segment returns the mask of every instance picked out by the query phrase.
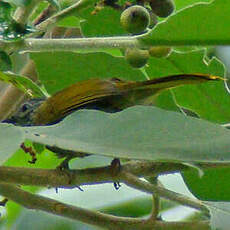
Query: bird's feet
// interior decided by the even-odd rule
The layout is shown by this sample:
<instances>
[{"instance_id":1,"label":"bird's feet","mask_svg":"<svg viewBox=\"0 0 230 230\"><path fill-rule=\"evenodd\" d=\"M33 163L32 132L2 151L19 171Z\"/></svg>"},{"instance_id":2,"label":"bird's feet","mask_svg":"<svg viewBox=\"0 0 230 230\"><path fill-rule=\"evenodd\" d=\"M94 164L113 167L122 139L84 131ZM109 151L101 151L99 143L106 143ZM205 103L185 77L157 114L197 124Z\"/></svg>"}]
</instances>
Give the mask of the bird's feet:
<instances>
[{"instance_id":1,"label":"bird's feet","mask_svg":"<svg viewBox=\"0 0 230 230\"><path fill-rule=\"evenodd\" d=\"M111 173L113 177L116 177L119 173L121 169L121 164L119 159L118 158L114 158L111 163L110 167L111 169ZM114 181L114 183L113 184L115 189L118 190L121 186L119 182L120 181Z\"/></svg>"}]
</instances>

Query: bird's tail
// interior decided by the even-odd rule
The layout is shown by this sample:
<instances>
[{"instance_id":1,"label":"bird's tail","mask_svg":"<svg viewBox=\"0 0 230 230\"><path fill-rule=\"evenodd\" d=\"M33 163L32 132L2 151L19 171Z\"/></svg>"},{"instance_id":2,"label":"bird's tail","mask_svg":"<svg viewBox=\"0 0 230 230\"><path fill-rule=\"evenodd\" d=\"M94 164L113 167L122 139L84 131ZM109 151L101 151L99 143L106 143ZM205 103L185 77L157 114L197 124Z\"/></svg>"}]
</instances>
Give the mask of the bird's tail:
<instances>
[{"instance_id":1,"label":"bird's tail","mask_svg":"<svg viewBox=\"0 0 230 230\"><path fill-rule=\"evenodd\" d=\"M130 87L142 89L148 89L146 88L153 89L160 90L165 90L176 87L189 84L198 84L210 81L224 80L225 79L218 76L205 74L179 74L177 75L173 75L165 77L153 79L145 81L137 82L133 82L133 84L129 84L129 88Z\"/></svg>"}]
</instances>

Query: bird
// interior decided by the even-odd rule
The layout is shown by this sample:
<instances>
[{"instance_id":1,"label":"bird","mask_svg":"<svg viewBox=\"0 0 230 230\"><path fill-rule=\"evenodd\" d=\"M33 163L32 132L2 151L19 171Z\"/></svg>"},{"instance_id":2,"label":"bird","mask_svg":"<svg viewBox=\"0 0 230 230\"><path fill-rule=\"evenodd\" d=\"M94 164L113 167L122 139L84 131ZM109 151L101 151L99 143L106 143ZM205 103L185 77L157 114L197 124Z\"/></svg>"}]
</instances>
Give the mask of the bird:
<instances>
[{"instance_id":1,"label":"bird","mask_svg":"<svg viewBox=\"0 0 230 230\"><path fill-rule=\"evenodd\" d=\"M21 106L12 116L2 122L11 123L20 126L46 126L55 124L61 121L67 116L77 110L84 109L94 109L103 111L109 113L113 113L118 112L135 105L144 105L149 104L148 98L155 98L162 92L169 89L189 84L198 84L211 81L224 80L221 77L213 75L197 73L190 74L179 74L142 81L129 81L118 78L105 79L95 78L78 82L70 86L59 91L53 95L47 98L34 98L30 99L21 105ZM66 166L67 162L74 157L83 157L89 155L88 153L77 153L73 151L63 149L53 146L46 146L47 148L56 153L60 157L66 157L66 161L62 164Z\"/></svg>"}]
</instances>

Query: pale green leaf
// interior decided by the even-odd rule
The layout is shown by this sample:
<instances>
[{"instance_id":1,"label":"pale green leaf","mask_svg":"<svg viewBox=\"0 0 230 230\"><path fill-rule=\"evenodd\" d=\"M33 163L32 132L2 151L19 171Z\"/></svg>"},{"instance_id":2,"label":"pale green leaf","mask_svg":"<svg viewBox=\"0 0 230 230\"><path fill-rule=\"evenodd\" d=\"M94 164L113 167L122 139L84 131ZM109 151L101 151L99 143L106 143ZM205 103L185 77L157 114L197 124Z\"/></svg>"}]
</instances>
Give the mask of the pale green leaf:
<instances>
[{"instance_id":1,"label":"pale green leaf","mask_svg":"<svg viewBox=\"0 0 230 230\"><path fill-rule=\"evenodd\" d=\"M81 110L76 112L69 116L63 121L55 125L46 127L25 127L26 137L31 140L49 145L71 150L84 152L101 155L124 158L161 161L202 162L225 162L230 161L230 131L218 125L195 118L185 116L175 112L166 111L155 107L147 106L135 106L118 113L110 114L99 111L87 110Z\"/></svg>"},{"instance_id":2,"label":"pale green leaf","mask_svg":"<svg viewBox=\"0 0 230 230\"><path fill-rule=\"evenodd\" d=\"M0 164L2 164L15 153L18 148L19 150L20 145L24 140L25 139L24 132L18 127L14 126L10 124L0 123Z\"/></svg>"},{"instance_id":3,"label":"pale green leaf","mask_svg":"<svg viewBox=\"0 0 230 230\"><path fill-rule=\"evenodd\" d=\"M205 202L210 211L211 218L210 219L210 225L212 230L229 230L230 218L230 203L228 202Z\"/></svg>"}]
</instances>

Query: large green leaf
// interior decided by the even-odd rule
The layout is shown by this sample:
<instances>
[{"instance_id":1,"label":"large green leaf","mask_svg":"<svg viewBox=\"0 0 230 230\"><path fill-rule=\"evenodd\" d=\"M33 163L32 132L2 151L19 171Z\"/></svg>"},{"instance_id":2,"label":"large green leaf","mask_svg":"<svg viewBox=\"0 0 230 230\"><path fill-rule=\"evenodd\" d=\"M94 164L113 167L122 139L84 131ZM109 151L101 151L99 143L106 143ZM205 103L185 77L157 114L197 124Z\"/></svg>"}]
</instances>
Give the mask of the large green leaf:
<instances>
[{"instance_id":1,"label":"large green leaf","mask_svg":"<svg viewBox=\"0 0 230 230\"><path fill-rule=\"evenodd\" d=\"M58 91L64 88L81 80L85 80L91 78L110 78L117 77L125 79L134 80L144 80L145 78L141 71L136 69L131 68L125 61L124 58L118 57L114 57L110 55L102 53L79 54L71 52L57 52L53 53L34 53L30 55L35 62L40 78L42 82L46 87L49 93L53 93Z\"/></svg>"},{"instance_id":2,"label":"large green leaf","mask_svg":"<svg viewBox=\"0 0 230 230\"><path fill-rule=\"evenodd\" d=\"M25 139L24 132L18 127L8 124L0 123L0 164L3 164L7 159L11 157L20 146L20 145L24 140Z\"/></svg>"},{"instance_id":3,"label":"large green leaf","mask_svg":"<svg viewBox=\"0 0 230 230\"><path fill-rule=\"evenodd\" d=\"M183 172L183 178L186 184L189 189L193 194L195 196L199 199L203 200L222 201L230 201L229 184L230 170L229 166L225 168L212 168L203 170L204 175L202 176L198 175L198 174L197 170L191 170Z\"/></svg>"},{"instance_id":4,"label":"large green leaf","mask_svg":"<svg viewBox=\"0 0 230 230\"><path fill-rule=\"evenodd\" d=\"M186 7L191 6L191 5L203 2L208 2L206 3L213 1L211 0L185 0L187 1L181 0L176 0L175 2L174 0L176 7L176 9L179 10Z\"/></svg>"},{"instance_id":5,"label":"large green leaf","mask_svg":"<svg viewBox=\"0 0 230 230\"><path fill-rule=\"evenodd\" d=\"M144 74L139 70L131 68L125 61L124 58L116 57L103 53L80 54L74 53L65 53L57 52L51 53L30 54L35 62L42 82L51 94L80 80L83 80L91 78L104 78L119 77L128 80L144 80L145 78ZM176 99L178 104L199 114L204 118L214 121L223 122L227 121L230 116L228 111L230 99L224 87L223 83L215 83L205 84L201 86L188 86L175 90ZM146 72L149 78L153 78L182 73L206 73L224 76L224 70L223 66L218 60L214 59L209 63L203 61L204 50L199 50L199 51L187 53L172 53L167 59L151 58L146 68ZM171 95L165 92L164 95L160 95L156 102L155 102L159 107L176 110L176 107Z\"/></svg>"},{"instance_id":6,"label":"large green leaf","mask_svg":"<svg viewBox=\"0 0 230 230\"><path fill-rule=\"evenodd\" d=\"M201 117L208 120L216 122L228 122L230 119L230 96L224 86L224 82L211 82L206 84L192 85L188 85L184 87L180 87L172 90L174 94L177 104L183 107L191 110L197 113ZM168 57L164 59L155 58L151 58L149 61L148 67L146 67L146 71L148 75L152 78L164 76L168 75L188 73L203 73L220 76L224 77L225 70L223 65L220 61L215 58L208 60L204 60L205 50L199 50L195 51L186 53L178 53L174 52Z\"/></svg>"},{"instance_id":7,"label":"large green leaf","mask_svg":"<svg viewBox=\"0 0 230 230\"><path fill-rule=\"evenodd\" d=\"M83 17L87 19L83 21L82 20L81 25L83 35L87 37L108 36L113 36L118 35L127 34L120 24L120 16L121 12L120 12L108 7L106 7L95 15L92 15L91 13L93 9L87 9L82 16Z\"/></svg>"},{"instance_id":8,"label":"large green leaf","mask_svg":"<svg viewBox=\"0 0 230 230\"><path fill-rule=\"evenodd\" d=\"M210 225L212 230L229 230L230 219L230 203L228 202L207 202L208 205L206 206L209 208L210 212L210 217L211 215L210 221Z\"/></svg>"},{"instance_id":9,"label":"large green leaf","mask_svg":"<svg viewBox=\"0 0 230 230\"><path fill-rule=\"evenodd\" d=\"M149 106L135 106L118 113L110 114L99 111L87 110L81 110L76 112L69 116L63 121L55 125L46 127L25 127L26 137L31 140L49 145L72 150L101 155L124 158L163 161L200 162L230 162L230 144L229 139L230 131L216 124L190 117L187 117L181 114L164 110Z\"/></svg>"},{"instance_id":10,"label":"large green leaf","mask_svg":"<svg viewBox=\"0 0 230 230\"><path fill-rule=\"evenodd\" d=\"M229 44L230 37L229 30L229 26L226 22L230 21L230 2L227 0L216 0L211 3L201 3L195 4L180 11L169 17L168 20L158 24L152 31L139 39L147 44L181 45L200 45Z\"/></svg>"}]
</instances>

